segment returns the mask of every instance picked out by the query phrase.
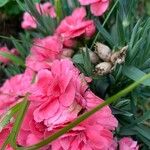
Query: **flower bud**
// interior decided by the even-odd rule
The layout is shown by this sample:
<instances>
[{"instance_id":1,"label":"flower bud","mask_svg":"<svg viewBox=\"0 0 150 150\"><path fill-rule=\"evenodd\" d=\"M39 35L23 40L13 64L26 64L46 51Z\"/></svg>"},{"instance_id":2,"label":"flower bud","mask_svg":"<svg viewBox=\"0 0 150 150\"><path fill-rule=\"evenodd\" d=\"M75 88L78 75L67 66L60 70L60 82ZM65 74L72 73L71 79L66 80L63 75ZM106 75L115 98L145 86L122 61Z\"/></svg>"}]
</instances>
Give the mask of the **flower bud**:
<instances>
[{"instance_id":1,"label":"flower bud","mask_svg":"<svg viewBox=\"0 0 150 150\"><path fill-rule=\"evenodd\" d=\"M96 53L92 51L89 49L88 49L90 60L93 64L95 64L99 62L100 61L99 58ZM84 47L82 48L81 49L85 52L86 52L86 48Z\"/></svg>"},{"instance_id":2,"label":"flower bud","mask_svg":"<svg viewBox=\"0 0 150 150\"><path fill-rule=\"evenodd\" d=\"M102 75L110 73L112 69L112 64L109 62L101 62L103 63L98 63L100 64L96 65L95 70L98 75Z\"/></svg>"},{"instance_id":3,"label":"flower bud","mask_svg":"<svg viewBox=\"0 0 150 150\"><path fill-rule=\"evenodd\" d=\"M74 50L72 49L64 48L62 54L61 58L71 58L73 56L74 52Z\"/></svg>"},{"instance_id":4,"label":"flower bud","mask_svg":"<svg viewBox=\"0 0 150 150\"><path fill-rule=\"evenodd\" d=\"M95 45L96 49L95 50L98 55L100 58L101 59L106 62L109 62L110 60L111 55L111 51L109 47L101 43L97 42Z\"/></svg>"},{"instance_id":5,"label":"flower bud","mask_svg":"<svg viewBox=\"0 0 150 150\"><path fill-rule=\"evenodd\" d=\"M113 53L110 59L110 61L114 64L121 64L125 61L126 53L128 46L124 46L126 47L123 47L120 51Z\"/></svg>"}]
</instances>

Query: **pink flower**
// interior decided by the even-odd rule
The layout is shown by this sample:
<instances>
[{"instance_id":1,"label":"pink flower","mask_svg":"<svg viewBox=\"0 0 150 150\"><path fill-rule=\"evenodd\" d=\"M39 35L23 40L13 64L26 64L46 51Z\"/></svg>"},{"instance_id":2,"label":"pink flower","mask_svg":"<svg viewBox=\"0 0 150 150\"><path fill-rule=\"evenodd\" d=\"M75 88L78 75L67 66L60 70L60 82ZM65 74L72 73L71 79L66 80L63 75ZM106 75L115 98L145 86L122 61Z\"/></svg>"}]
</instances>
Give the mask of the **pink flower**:
<instances>
[{"instance_id":1,"label":"pink flower","mask_svg":"<svg viewBox=\"0 0 150 150\"><path fill-rule=\"evenodd\" d=\"M81 8L77 8L73 11L72 15L67 17L63 20L62 21L56 30L56 34L60 36L64 42L65 43L69 43L66 41L70 40L74 41L76 37L82 36L86 37L90 37L94 34L95 30L94 22L91 20L87 20L85 19L86 15L86 11L82 6Z\"/></svg>"},{"instance_id":2,"label":"pink flower","mask_svg":"<svg viewBox=\"0 0 150 150\"><path fill-rule=\"evenodd\" d=\"M36 3L36 5L35 5L37 10L39 13L39 14L52 17L52 18L56 17L55 11L53 6L50 4L52 3L46 2L43 4ZM23 29L33 29L37 28L37 23L36 19L30 14L31 13L25 12L23 16L23 21L21 25Z\"/></svg>"},{"instance_id":3,"label":"pink flower","mask_svg":"<svg viewBox=\"0 0 150 150\"><path fill-rule=\"evenodd\" d=\"M139 148L138 144L137 146L137 141L135 141L131 138L127 137L122 138L119 142L119 149L122 150L138 150Z\"/></svg>"},{"instance_id":4,"label":"pink flower","mask_svg":"<svg viewBox=\"0 0 150 150\"><path fill-rule=\"evenodd\" d=\"M23 22L21 23L21 27L24 29L33 29L37 28L37 24L36 19L27 12L25 12L23 16Z\"/></svg>"},{"instance_id":5,"label":"pink flower","mask_svg":"<svg viewBox=\"0 0 150 150\"><path fill-rule=\"evenodd\" d=\"M9 127L5 127L0 133L0 138L1 136L0 141L0 148L1 148L8 136L10 132L10 128Z\"/></svg>"},{"instance_id":6,"label":"pink flower","mask_svg":"<svg viewBox=\"0 0 150 150\"><path fill-rule=\"evenodd\" d=\"M52 150L74 150L78 149L83 150L108 150L114 141L113 140L113 135L111 131L112 130L114 130L117 125L117 121L112 114L110 109L108 106L102 109L94 115L89 118L83 122L78 126L73 129L68 133L64 135L60 138L56 140L56 141L52 143ZM89 90L86 94L85 99L86 99L87 107L86 105L87 110L90 109L103 102L104 101L97 97L91 92Z\"/></svg>"},{"instance_id":7,"label":"pink flower","mask_svg":"<svg viewBox=\"0 0 150 150\"><path fill-rule=\"evenodd\" d=\"M106 128L110 130L115 130L115 129L118 125L118 121L116 119L112 114L111 109L107 106L104 107L94 115L96 119L95 120L97 123ZM99 104L103 102L104 102L104 101L95 95L90 91L88 91L86 92L84 97L86 101L86 105L85 107L88 111L93 108L97 106Z\"/></svg>"},{"instance_id":8,"label":"pink flower","mask_svg":"<svg viewBox=\"0 0 150 150\"><path fill-rule=\"evenodd\" d=\"M60 61L57 60L52 63L51 67L51 71L50 71L46 69L40 70L37 75L36 81L31 90L31 94L30 98L31 102L32 103L38 107L34 110L34 119L35 121L40 123L40 122L44 121L44 124L51 130L58 125L60 125L68 122L76 118L81 109L81 107L77 102L75 99L76 90L76 86L79 74L79 72L73 65L71 61L65 59Z\"/></svg>"},{"instance_id":9,"label":"pink flower","mask_svg":"<svg viewBox=\"0 0 150 150\"><path fill-rule=\"evenodd\" d=\"M46 2L43 4L38 4L37 2L36 7L36 8L41 15L44 15L49 16L53 18L57 17L56 16L56 14L54 8L50 2Z\"/></svg>"},{"instance_id":10,"label":"pink flower","mask_svg":"<svg viewBox=\"0 0 150 150\"><path fill-rule=\"evenodd\" d=\"M57 36L49 36L42 39L37 39L35 40L33 45L31 49L31 55L27 58L26 63L27 67L31 68L32 70L37 71L44 68L50 68L51 62L55 60L55 59L59 59L61 56L63 46L61 42Z\"/></svg>"},{"instance_id":11,"label":"pink flower","mask_svg":"<svg viewBox=\"0 0 150 150\"><path fill-rule=\"evenodd\" d=\"M45 127L43 123L38 123L34 121L33 114L35 108L36 108L35 106L31 104L29 107L22 124L18 137L17 141L19 145L24 146L30 146L37 143L38 142L44 139L44 134L46 130L46 125Z\"/></svg>"},{"instance_id":12,"label":"pink flower","mask_svg":"<svg viewBox=\"0 0 150 150\"><path fill-rule=\"evenodd\" d=\"M14 105L21 100L22 100L22 99L28 91L29 86L30 87L33 76L33 72L31 70L27 69L24 74L22 74L16 75L5 81L5 82L1 88L0 86L0 114L4 113L6 111L13 105Z\"/></svg>"},{"instance_id":13,"label":"pink flower","mask_svg":"<svg viewBox=\"0 0 150 150\"><path fill-rule=\"evenodd\" d=\"M99 16L103 15L103 14L107 9L109 5L110 1L111 0L80 0L78 1L82 4L80 5L92 5L90 7L92 14L96 15L94 16Z\"/></svg>"}]
</instances>

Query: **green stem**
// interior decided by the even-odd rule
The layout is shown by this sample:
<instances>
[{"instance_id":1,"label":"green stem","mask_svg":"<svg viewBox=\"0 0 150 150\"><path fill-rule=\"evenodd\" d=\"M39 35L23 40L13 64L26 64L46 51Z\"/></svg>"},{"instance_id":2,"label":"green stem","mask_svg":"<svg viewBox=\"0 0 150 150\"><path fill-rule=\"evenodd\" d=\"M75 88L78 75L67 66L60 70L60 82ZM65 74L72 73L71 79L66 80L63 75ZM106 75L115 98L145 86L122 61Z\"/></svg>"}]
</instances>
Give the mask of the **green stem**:
<instances>
[{"instance_id":1,"label":"green stem","mask_svg":"<svg viewBox=\"0 0 150 150\"><path fill-rule=\"evenodd\" d=\"M5 149L8 144L12 144L10 145L15 149L17 149L17 147L16 143L18 134L23 120L24 116L29 104L29 103L27 99L28 95L27 93L23 100L20 104L19 109L16 120L15 121L15 122L10 134L9 135L2 147L1 150L5 150Z\"/></svg>"},{"instance_id":2,"label":"green stem","mask_svg":"<svg viewBox=\"0 0 150 150\"><path fill-rule=\"evenodd\" d=\"M81 123L83 121L101 109L105 106L110 104L116 101L123 96L124 96L133 90L138 86L144 81L150 78L150 74L146 74L148 75L143 76L141 79L134 83L129 86L115 95L109 98L104 102L96 107L90 111L85 113L79 117L74 121L72 122L64 128L53 134L49 137L42 141L32 146L25 148L17 148L20 150L36 150L50 143L58 138L69 131L70 130Z\"/></svg>"},{"instance_id":3,"label":"green stem","mask_svg":"<svg viewBox=\"0 0 150 150\"><path fill-rule=\"evenodd\" d=\"M57 16L56 14L57 18L57 22L59 25L59 23L63 17L63 13L61 0L55 0L55 8L56 12Z\"/></svg>"},{"instance_id":4,"label":"green stem","mask_svg":"<svg viewBox=\"0 0 150 150\"><path fill-rule=\"evenodd\" d=\"M107 16L102 25L104 27L111 15L117 5L119 1L120 0L116 0L115 4L113 6ZM95 37L91 46L90 49L92 49L94 45L100 34L100 32L99 30Z\"/></svg>"}]
</instances>

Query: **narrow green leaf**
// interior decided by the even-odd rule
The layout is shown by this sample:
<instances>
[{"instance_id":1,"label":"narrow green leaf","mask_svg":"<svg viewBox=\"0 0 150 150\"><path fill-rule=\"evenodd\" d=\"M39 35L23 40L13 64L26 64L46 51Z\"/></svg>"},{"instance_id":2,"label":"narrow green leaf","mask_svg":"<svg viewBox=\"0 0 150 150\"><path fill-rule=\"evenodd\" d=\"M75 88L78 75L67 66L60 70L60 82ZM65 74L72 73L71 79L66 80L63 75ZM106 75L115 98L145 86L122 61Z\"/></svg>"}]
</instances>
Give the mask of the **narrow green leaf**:
<instances>
[{"instance_id":1,"label":"narrow green leaf","mask_svg":"<svg viewBox=\"0 0 150 150\"><path fill-rule=\"evenodd\" d=\"M73 56L73 61L76 63L80 64L84 64L84 62L82 54L77 54Z\"/></svg>"},{"instance_id":2,"label":"narrow green leaf","mask_svg":"<svg viewBox=\"0 0 150 150\"><path fill-rule=\"evenodd\" d=\"M0 0L0 7L2 7L8 3L10 1L8 0Z\"/></svg>"},{"instance_id":3,"label":"narrow green leaf","mask_svg":"<svg viewBox=\"0 0 150 150\"><path fill-rule=\"evenodd\" d=\"M145 73L139 69L135 67L131 66L124 66L123 69L123 74L129 78L135 81L137 81L143 76L147 74ZM142 83L142 84L146 86L150 86L150 79L147 80Z\"/></svg>"},{"instance_id":4,"label":"narrow green leaf","mask_svg":"<svg viewBox=\"0 0 150 150\"><path fill-rule=\"evenodd\" d=\"M14 37L11 37L13 43L16 49L23 58L25 58L26 54L25 53L26 49L25 51L23 47Z\"/></svg>"},{"instance_id":5,"label":"narrow green leaf","mask_svg":"<svg viewBox=\"0 0 150 150\"><path fill-rule=\"evenodd\" d=\"M150 139L150 128L147 127L143 125L139 125L133 128L135 129L135 130L144 137L148 139L149 141Z\"/></svg>"},{"instance_id":6,"label":"narrow green leaf","mask_svg":"<svg viewBox=\"0 0 150 150\"><path fill-rule=\"evenodd\" d=\"M55 0L55 9L57 16L57 22L59 23L63 17L62 3L61 0Z\"/></svg>"},{"instance_id":7,"label":"narrow green leaf","mask_svg":"<svg viewBox=\"0 0 150 150\"><path fill-rule=\"evenodd\" d=\"M20 107L20 103L17 104L8 110L5 114L0 116L0 131L9 123L11 119L14 115L15 114L17 113Z\"/></svg>"},{"instance_id":8,"label":"narrow green leaf","mask_svg":"<svg viewBox=\"0 0 150 150\"><path fill-rule=\"evenodd\" d=\"M101 34L104 38L111 46L112 48L115 44L115 43L112 38L110 34L106 31L104 27L103 27L98 19L95 20L95 21L97 28L99 32L99 34Z\"/></svg>"},{"instance_id":9,"label":"narrow green leaf","mask_svg":"<svg viewBox=\"0 0 150 150\"><path fill-rule=\"evenodd\" d=\"M4 57L9 59L10 60L15 64L23 67L25 66L24 61L20 58L14 55L4 52L0 52L0 55Z\"/></svg>"}]
</instances>

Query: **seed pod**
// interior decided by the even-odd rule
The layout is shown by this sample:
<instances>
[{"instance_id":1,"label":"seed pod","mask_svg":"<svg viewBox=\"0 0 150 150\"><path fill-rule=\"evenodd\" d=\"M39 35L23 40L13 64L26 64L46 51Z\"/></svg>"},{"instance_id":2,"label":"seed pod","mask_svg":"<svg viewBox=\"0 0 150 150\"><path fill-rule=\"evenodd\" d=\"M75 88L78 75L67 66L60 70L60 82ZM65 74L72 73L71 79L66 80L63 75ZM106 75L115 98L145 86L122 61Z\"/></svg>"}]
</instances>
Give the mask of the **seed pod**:
<instances>
[{"instance_id":1,"label":"seed pod","mask_svg":"<svg viewBox=\"0 0 150 150\"><path fill-rule=\"evenodd\" d=\"M126 53L128 46L123 47L120 51L119 51L112 54L110 61L114 64L120 64L124 63L126 55Z\"/></svg>"},{"instance_id":2,"label":"seed pod","mask_svg":"<svg viewBox=\"0 0 150 150\"><path fill-rule=\"evenodd\" d=\"M100 58L101 59L106 62L109 62L110 60L111 55L111 51L109 47L101 43L97 42L95 45L96 48L95 49L96 52Z\"/></svg>"},{"instance_id":3,"label":"seed pod","mask_svg":"<svg viewBox=\"0 0 150 150\"><path fill-rule=\"evenodd\" d=\"M96 53L92 51L89 49L88 49L90 60L93 64L96 64L100 61L99 58ZM84 47L80 49L83 50L85 52L86 52L86 48Z\"/></svg>"},{"instance_id":4,"label":"seed pod","mask_svg":"<svg viewBox=\"0 0 150 150\"><path fill-rule=\"evenodd\" d=\"M98 63L100 64L96 65L95 70L96 74L101 75L107 74L111 72L112 70L112 64L109 62L101 62L103 63Z\"/></svg>"}]
</instances>

